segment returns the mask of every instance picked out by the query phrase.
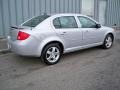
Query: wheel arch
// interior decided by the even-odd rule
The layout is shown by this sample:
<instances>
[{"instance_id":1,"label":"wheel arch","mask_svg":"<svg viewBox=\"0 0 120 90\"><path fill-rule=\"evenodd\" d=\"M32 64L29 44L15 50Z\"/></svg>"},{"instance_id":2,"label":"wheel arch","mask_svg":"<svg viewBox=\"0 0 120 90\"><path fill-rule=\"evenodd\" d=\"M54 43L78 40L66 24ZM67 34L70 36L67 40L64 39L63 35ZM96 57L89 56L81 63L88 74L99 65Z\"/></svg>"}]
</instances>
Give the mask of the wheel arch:
<instances>
[{"instance_id":1,"label":"wheel arch","mask_svg":"<svg viewBox=\"0 0 120 90\"><path fill-rule=\"evenodd\" d=\"M48 45L54 43L58 44L62 50L62 54L64 50L64 47L62 43L59 41L56 40L48 42L43 46L42 52L44 48Z\"/></svg>"},{"instance_id":2,"label":"wheel arch","mask_svg":"<svg viewBox=\"0 0 120 90\"><path fill-rule=\"evenodd\" d=\"M54 43L58 43L62 49L62 53L63 53L65 48L63 42L61 40L57 39L55 40L54 38L54 40L49 38L45 40L43 40L45 41L41 43L38 48L38 56L41 56L43 49L49 44Z\"/></svg>"},{"instance_id":3,"label":"wheel arch","mask_svg":"<svg viewBox=\"0 0 120 90\"><path fill-rule=\"evenodd\" d=\"M115 38L113 33L111 32L109 32L105 34L105 37L110 34L112 37L114 41L114 37ZM105 39L105 38L104 37L104 39Z\"/></svg>"}]
</instances>

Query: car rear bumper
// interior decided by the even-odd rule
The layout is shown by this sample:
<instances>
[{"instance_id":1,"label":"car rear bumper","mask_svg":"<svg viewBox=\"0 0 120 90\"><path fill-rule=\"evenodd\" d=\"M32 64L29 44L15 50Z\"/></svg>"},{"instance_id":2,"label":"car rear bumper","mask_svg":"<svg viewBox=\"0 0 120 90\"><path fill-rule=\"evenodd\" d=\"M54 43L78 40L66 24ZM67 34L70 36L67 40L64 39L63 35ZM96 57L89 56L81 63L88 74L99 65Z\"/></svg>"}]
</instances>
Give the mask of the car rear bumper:
<instances>
[{"instance_id":1,"label":"car rear bumper","mask_svg":"<svg viewBox=\"0 0 120 90\"><path fill-rule=\"evenodd\" d=\"M16 54L24 56L31 56L40 57L40 52L38 52L38 50L39 46L37 45L39 45L38 42L33 41L35 42L30 42L33 40L26 40L28 41L24 40L26 41L20 41L16 40L14 41L10 39L12 38L8 37L7 40L8 38L8 47L10 50Z\"/></svg>"}]
</instances>

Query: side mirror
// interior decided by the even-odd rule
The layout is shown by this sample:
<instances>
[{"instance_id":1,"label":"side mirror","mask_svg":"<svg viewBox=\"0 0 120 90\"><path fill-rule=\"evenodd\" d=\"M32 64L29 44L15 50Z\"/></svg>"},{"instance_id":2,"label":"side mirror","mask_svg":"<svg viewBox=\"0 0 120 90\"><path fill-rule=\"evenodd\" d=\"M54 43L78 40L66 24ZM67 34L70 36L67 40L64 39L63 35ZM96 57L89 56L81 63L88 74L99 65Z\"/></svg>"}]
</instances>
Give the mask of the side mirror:
<instances>
[{"instance_id":1,"label":"side mirror","mask_svg":"<svg viewBox=\"0 0 120 90\"><path fill-rule=\"evenodd\" d=\"M101 28L101 25L100 24L96 24L96 28Z\"/></svg>"}]
</instances>

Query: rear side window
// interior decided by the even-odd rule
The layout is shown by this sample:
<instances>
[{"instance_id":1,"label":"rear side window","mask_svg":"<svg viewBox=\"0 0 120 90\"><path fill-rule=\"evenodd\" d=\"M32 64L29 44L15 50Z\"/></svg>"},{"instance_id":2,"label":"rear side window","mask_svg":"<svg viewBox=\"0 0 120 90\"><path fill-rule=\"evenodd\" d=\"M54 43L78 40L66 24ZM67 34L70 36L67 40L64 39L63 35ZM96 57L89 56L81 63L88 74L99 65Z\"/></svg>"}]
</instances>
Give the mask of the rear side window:
<instances>
[{"instance_id":1,"label":"rear side window","mask_svg":"<svg viewBox=\"0 0 120 90\"><path fill-rule=\"evenodd\" d=\"M53 20L53 24L55 27L56 28L77 28L78 27L75 19L74 16L62 16L64 17L59 17Z\"/></svg>"},{"instance_id":2,"label":"rear side window","mask_svg":"<svg viewBox=\"0 0 120 90\"><path fill-rule=\"evenodd\" d=\"M41 15L43 16L38 16L34 18L33 18L30 20L24 23L23 26L35 27L36 26L43 21L49 17L48 15Z\"/></svg>"}]
</instances>

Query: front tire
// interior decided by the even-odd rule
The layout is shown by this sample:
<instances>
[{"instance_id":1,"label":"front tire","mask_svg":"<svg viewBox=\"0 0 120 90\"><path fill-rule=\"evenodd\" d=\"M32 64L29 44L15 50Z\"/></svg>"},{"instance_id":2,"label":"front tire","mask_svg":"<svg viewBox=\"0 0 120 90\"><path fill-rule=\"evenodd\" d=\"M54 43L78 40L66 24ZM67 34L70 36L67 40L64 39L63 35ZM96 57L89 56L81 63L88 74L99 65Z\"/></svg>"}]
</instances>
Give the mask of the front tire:
<instances>
[{"instance_id":1,"label":"front tire","mask_svg":"<svg viewBox=\"0 0 120 90\"><path fill-rule=\"evenodd\" d=\"M104 40L104 42L102 46L104 49L108 49L112 47L113 43L113 39L114 39L112 35L110 34L106 35L106 36Z\"/></svg>"},{"instance_id":2,"label":"front tire","mask_svg":"<svg viewBox=\"0 0 120 90\"><path fill-rule=\"evenodd\" d=\"M41 57L44 62L45 63L49 65L52 65L58 63L61 57L62 51L59 45L60 44L54 43L50 44L49 44L46 46L45 47L43 50L42 55L41 53Z\"/></svg>"}]
</instances>

